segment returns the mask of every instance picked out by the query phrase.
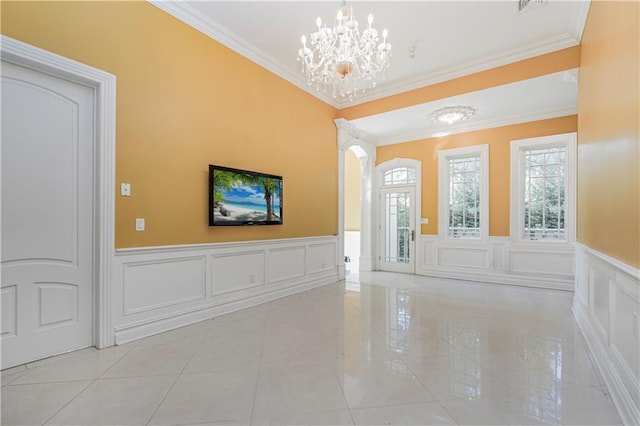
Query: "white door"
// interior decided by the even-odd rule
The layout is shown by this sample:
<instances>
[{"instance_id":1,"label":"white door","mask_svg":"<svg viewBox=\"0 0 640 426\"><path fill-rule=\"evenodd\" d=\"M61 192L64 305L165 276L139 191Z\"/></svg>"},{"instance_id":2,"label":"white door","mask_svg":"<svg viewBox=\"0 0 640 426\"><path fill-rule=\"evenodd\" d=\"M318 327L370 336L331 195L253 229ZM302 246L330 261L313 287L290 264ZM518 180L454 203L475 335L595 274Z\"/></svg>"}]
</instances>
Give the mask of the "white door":
<instances>
[{"instance_id":1,"label":"white door","mask_svg":"<svg viewBox=\"0 0 640 426\"><path fill-rule=\"evenodd\" d=\"M2 369L64 352L92 345L94 260L93 250L94 132L94 94L93 89L3 61L1 80L1 167L1 307L2 311L1 334Z\"/></svg>"},{"instance_id":2,"label":"white door","mask_svg":"<svg viewBox=\"0 0 640 426\"><path fill-rule=\"evenodd\" d=\"M379 232L381 241L381 248L379 256L379 270L398 272L414 273L415 233L415 187L395 188L381 188L380 193L380 201L381 207Z\"/></svg>"}]
</instances>

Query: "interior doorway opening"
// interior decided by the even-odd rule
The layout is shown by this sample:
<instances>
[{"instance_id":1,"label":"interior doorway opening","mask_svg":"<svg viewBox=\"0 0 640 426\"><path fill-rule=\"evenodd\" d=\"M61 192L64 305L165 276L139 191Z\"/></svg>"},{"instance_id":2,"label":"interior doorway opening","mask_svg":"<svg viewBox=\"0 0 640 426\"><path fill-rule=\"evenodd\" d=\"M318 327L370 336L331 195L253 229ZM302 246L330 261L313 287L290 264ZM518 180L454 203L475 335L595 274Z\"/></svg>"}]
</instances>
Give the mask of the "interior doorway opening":
<instances>
[{"instance_id":1,"label":"interior doorway opening","mask_svg":"<svg viewBox=\"0 0 640 426\"><path fill-rule=\"evenodd\" d=\"M376 149L369 136L353 126L345 119L339 118L334 121L338 130L338 233L338 279L345 279L347 264L353 277L356 272L374 270L375 249L372 238L374 234L372 215L374 202L373 197L373 185L372 176L375 166ZM359 170L359 178L353 176L350 180L360 180L359 192L350 190L350 195L346 194L345 176L347 160L352 164L349 169ZM351 208L349 214L359 218L359 226L353 226L352 220L348 226L345 221L347 197L350 206L359 206L359 210ZM346 230L349 230L349 254L345 253ZM359 232L359 236L351 232ZM345 262L347 256L350 262ZM350 253L357 253L352 257Z\"/></svg>"},{"instance_id":2,"label":"interior doorway opening","mask_svg":"<svg viewBox=\"0 0 640 426\"><path fill-rule=\"evenodd\" d=\"M345 210L344 215L344 233L345 239L344 250L345 272L347 280L356 279L359 273L360 267L360 256L361 252L360 248L361 234L361 175L362 177L360 161L356 153L358 147L352 147L345 152L345 166L344 199Z\"/></svg>"}]
</instances>

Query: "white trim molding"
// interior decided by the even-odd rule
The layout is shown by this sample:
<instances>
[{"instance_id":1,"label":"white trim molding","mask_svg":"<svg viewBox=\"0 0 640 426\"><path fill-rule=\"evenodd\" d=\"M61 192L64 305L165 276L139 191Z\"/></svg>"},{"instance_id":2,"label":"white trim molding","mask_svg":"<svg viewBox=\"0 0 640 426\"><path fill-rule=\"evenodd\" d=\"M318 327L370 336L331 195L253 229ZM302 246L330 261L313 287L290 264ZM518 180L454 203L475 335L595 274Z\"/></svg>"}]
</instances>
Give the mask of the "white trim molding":
<instances>
[{"instance_id":1,"label":"white trim molding","mask_svg":"<svg viewBox=\"0 0 640 426\"><path fill-rule=\"evenodd\" d=\"M211 318L323 285L338 281L338 238L334 236L271 240L123 249L116 250L114 266L114 321L115 343L120 344Z\"/></svg>"},{"instance_id":2,"label":"white trim molding","mask_svg":"<svg viewBox=\"0 0 640 426\"><path fill-rule=\"evenodd\" d=\"M421 235L419 239L421 250L421 255L416 273L420 275L530 287L569 291L573 291L574 283L573 251L564 249L560 252L541 250L529 252L523 257L516 257L522 254L511 246L509 237L488 237L488 243L484 245L478 244L474 245L457 239L444 240L437 235ZM563 259L550 272L545 263L557 258ZM545 264L544 268L535 267L541 264Z\"/></svg>"},{"instance_id":3,"label":"white trim molding","mask_svg":"<svg viewBox=\"0 0 640 426\"><path fill-rule=\"evenodd\" d=\"M640 424L640 293L640 270L625 264L580 243L576 243L576 289L573 302L573 313L579 326L582 331L594 362L600 372L624 424L631 425Z\"/></svg>"},{"instance_id":4,"label":"white trim molding","mask_svg":"<svg viewBox=\"0 0 640 426\"><path fill-rule=\"evenodd\" d=\"M95 94L96 127L95 144L95 187L94 248L94 345L100 349L114 344L111 322L111 275L114 249L115 221L115 128L116 106L116 76L106 72L16 40L0 34L0 43L2 60L59 77L92 88Z\"/></svg>"}]
</instances>

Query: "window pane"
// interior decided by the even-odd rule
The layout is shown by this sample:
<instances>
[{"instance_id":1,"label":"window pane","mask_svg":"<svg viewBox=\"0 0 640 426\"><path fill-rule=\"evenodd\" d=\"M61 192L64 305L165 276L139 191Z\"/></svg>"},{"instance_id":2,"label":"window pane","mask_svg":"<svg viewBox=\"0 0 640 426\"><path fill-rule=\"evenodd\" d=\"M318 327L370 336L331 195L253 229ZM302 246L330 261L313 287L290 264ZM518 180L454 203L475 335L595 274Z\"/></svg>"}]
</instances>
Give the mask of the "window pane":
<instances>
[{"instance_id":1,"label":"window pane","mask_svg":"<svg viewBox=\"0 0 640 426\"><path fill-rule=\"evenodd\" d=\"M524 173L525 190L524 197L524 227L523 238L533 240L565 240L565 195L564 162L566 158L564 147L555 147L542 149L532 149L523 151L525 168Z\"/></svg>"},{"instance_id":2,"label":"window pane","mask_svg":"<svg viewBox=\"0 0 640 426\"><path fill-rule=\"evenodd\" d=\"M389 185L392 184L392 171L386 171L384 174L384 178L383 180L385 185Z\"/></svg>"},{"instance_id":3,"label":"window pane","mask_svg":"<svg viewBox=\"0 0 640 426\"><path fill-rule=\"evenodd\" d=\"M408 263L410 260L410 239L411 235L410 212L410 194L406 192L386 193L384 203L385 212L385 252L384 254L386 262L403 263Z\"/></svg>"},{"instance_id":4,"label":"window pane","mask_svg":"<svg viewBox=\"0 0 640 426\"><path fill-rule=\"evenodd\" d=\"M480 232L480 156L472 157L449 159L449 180L450 184L449 203L449 236L456 238L480 238Z\"/></svg>"}]
</instances>

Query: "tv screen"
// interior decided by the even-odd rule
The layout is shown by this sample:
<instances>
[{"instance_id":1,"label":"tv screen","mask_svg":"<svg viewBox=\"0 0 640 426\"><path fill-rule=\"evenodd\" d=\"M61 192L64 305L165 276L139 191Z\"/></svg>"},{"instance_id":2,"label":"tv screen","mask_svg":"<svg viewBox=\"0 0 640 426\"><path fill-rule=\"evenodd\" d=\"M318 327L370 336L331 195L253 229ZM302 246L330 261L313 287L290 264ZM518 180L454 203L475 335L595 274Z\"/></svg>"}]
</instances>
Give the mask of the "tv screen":
<instances>
[{"instance_id":1,"label":"tv screen","mask_svg":"<svg viewBox=\"0 0 640 426\"><path fill-rule=\"evenodd\" d=\"M282 177L268 174L225 167L214 165L209 165L209 226L275 225L283 223L283 206Z\"/></svg>"}]
</instances>

